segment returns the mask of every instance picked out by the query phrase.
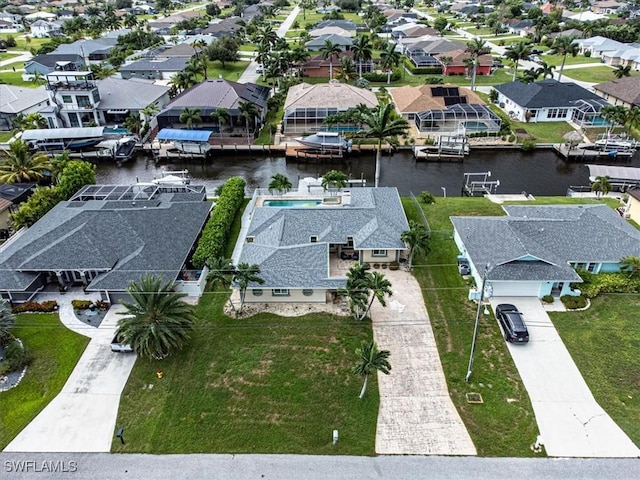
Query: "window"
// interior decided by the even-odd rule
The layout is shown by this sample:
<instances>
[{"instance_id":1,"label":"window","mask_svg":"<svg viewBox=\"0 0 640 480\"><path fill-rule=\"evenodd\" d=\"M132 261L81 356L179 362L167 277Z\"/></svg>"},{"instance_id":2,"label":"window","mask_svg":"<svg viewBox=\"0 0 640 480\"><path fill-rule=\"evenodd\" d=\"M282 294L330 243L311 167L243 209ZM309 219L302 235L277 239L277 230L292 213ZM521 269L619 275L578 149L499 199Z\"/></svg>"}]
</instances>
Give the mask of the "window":
<instances>
[{"instance_id":1,"label":"window","mask_svg":"<svg viewBox=\"0 0 640 480\"><path fill-rule=\"evenodd\" d=\"M79 107L88 107L92 105L88 96L80 95L76 96L76 98Z\"/></svg>"},{"instance_id":2,"label":"window","mask_svg":"<svg viewBox=\"0 0 640 480\"><path fill-rule=\"evenodd\" d=\"M290 294L290 293L289 289L272 289L272 296L289 296Z\"/></svg>"},{"instance_id":3,"label":"window","mask_svg":"<svg viewBox=\"0 0 640 480\"><path fill-rule=\"evenodd\" d=\"M72 103L72 97L69 95L62 95L63 104L64 103Z\"/></svg>"},{"instance_id":4,"label":"window","mask_svg":"<svg viewBox=\"0 0 640 480\"><path fill-rule=\"evenodd\" d=\"M252 292L253 296L257 297L262 296L263 292L263 290L261 289L253 289Z\"/></svg>"},{"instance_id":5,"label":"window","mask_svg":"<svg viewBox=\"0 0 640 480\"><path fill-rule=\"evenodd\" d=\"M347 238L347 246L351 248L353 248L354 244L353 239L354 238L350 236L348 237Z\"/></svg>"},{"instance_id":6,"label":"window","mask_svg":"<svg viewBox=\"0 0 640 480\"><path fill-rule=\"evenodd\" d=\"M318 237L316 236L310 236L310 243L316 243L318 241Z\"/></svg>"},{"instance_id":7,"label":"window","mask_svg":"<svg viewBox=\"0 0 640 480\"><path fill-rule=\"evenodd\" d=\"M313 295L313 290L311 289L303 289L302 292L303 295L308 297Z\"/></svg>"},{"instance_id":8,"label":"window","mask_svg":"<svg viewBox=\"0 0 640 480\"><path fill-rule=\"evenodd\" d=\"M595 263L588 263L587 266L587 270L592 273L594 273L596 269L597 264Z\"/></svg>"},{"instance_id":9,"label":"window","mask_svg":"<svg viewBox=\"0 0 640 480\"><path fill-rule=\"evenodd\" d=\"M387 255L387 250L373 250L372 252L372 256L375 257L386 257Z\"/></svg>"},{"instance_id":10,"label":"window","mask_svg":"<svg viewBox=\"0 0 640 480\"><path fill-rule=\"evenodd\" d=\"M564 108L553 108L548 110L547 118L566 118L568 113L568 109Z\"/></svg>"},{"instance_id":11,"label":"window","mask_svg":"<svg viewBox=\"0 0 640 480\"><path fill-rule=\"evenodd\" d=\"M246 243L253 243L254 241L254 237L252 236L247 236L246 239Z\"/></svg>"},{"instance_id":12,"label":"window","mask_svg":"<svg viewBox=\"0 0 640 480\"><path fill-rule=\"evenodd\" d=\"M92 94L94 102L94 103L98 103L100 100L100 95L98 90L96 89L97 90L93 90Z\"/></svg>"}]
</instances>

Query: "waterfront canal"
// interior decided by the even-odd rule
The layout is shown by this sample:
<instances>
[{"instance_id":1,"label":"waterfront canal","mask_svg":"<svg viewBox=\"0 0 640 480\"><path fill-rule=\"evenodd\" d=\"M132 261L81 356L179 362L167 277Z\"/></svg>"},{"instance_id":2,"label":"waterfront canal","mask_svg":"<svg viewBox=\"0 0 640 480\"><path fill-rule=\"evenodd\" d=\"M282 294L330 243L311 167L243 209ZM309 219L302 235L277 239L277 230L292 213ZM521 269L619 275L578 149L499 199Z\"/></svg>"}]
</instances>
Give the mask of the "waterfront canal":
<instances>
[{"instance_id":1,"label":"waterfront canal","mask_svg":"<svg viewBox=\"0 0 640 480\"><path fill-rule=\"evenodd\" d=\"M525 192L538 196L565 195L569 186L582 186L589 185L587 168L585 164L564 161L551 151L537 151L533 153L524 153L516 151L474 152L461 163L433 162L416 162L411 152L403 151L390 156L384 155L381 165L381 186L397 186L401 195L416 194L426 189L436 196L460 196L465 173L491 171L491 180L500 180L497 194L511 194ZM210 193L231 176L240 176L246 180L248 194L258 187L267 187L271 177L277 173L285 174L295 186L298 178L321 175L332 168L350 173L353 178L364 176L368 185L373 186L375 163L374 154L350 157L345 163L324 163L287 161L284 157L256 155L252 156L218 156L210 164L197 161L167 164L156 164L152 159L142 156L120 166L109 163L99 163L97 173L97 182L104 184L130 184L138 182L148 182L159 176L162 169L173 170L188 169L194 184L205 184ZM637 155L631 159L602 159L598 163L602 164L640 167L640 160Z\"/></svg>"}]
</instances>

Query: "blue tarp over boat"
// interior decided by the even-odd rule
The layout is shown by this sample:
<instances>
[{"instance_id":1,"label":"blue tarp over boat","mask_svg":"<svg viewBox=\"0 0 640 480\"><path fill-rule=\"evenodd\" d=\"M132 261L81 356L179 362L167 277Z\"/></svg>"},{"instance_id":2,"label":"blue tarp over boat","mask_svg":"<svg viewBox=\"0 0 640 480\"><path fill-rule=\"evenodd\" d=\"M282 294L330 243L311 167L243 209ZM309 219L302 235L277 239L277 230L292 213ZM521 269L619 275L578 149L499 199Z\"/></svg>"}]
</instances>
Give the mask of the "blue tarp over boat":
<instances>
[{"instance_id":1,"label":"blue tarp over boat","mask_svg":"<svg viewBox=\"0 0 640 480\"><path fill-rule=\"evenodd\" d=\"M173 129L165 128L159 131L156 139L161 140L173 141L194 142L207 142L213 131L205 130Z\"/></svg>"}]
</instances>

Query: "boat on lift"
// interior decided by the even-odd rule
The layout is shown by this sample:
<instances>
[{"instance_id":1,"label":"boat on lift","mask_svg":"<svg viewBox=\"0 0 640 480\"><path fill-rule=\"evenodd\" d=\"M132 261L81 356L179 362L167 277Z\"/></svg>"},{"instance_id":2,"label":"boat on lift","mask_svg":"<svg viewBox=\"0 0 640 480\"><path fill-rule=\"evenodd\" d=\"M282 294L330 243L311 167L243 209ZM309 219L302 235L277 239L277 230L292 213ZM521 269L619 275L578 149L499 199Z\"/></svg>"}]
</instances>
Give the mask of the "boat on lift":
<instances>
[{"instance_id":1,"label":"boat on lift","mask_svg":"<svg viewBox=\"0 0 640 480\"><path fill-rule=\"evenodd\" d=\"M351 151L352 144L351 140L347 141L339 132L317 132L316 133L308 136L296 138L296 140L303 145L323 151Z\"/></svg>"},{"instance_id":2,"label":"boat on lift","mask_svg":"<svg viewBox=\"0 0 640 480\"><path fill-rule=\"evenodd\" d=\"M155 178L150 182L156 185L166 186L169 185L189 185L191 181L188 170L184 170L170 171L162 170L159 178Z\"/></svg>"}]
</instances>

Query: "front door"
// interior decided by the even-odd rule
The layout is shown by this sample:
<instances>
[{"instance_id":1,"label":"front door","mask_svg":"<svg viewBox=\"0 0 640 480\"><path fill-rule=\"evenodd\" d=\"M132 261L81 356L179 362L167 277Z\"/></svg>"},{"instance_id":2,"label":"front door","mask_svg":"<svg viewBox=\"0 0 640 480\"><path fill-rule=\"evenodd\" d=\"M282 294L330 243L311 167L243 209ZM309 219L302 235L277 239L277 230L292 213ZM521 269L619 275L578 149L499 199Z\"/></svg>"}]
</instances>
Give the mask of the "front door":
<instances>
[{"instance_id":1,"label":"front door","mask_svg":"<svg viewBox=\"0 0 640 480\"><path fill-rule=\"evenodd\" d=\"M552 287L551 294L553 296L560 296L564 286L564 282L555 282Z\"/></svg>"}]
</instances>

